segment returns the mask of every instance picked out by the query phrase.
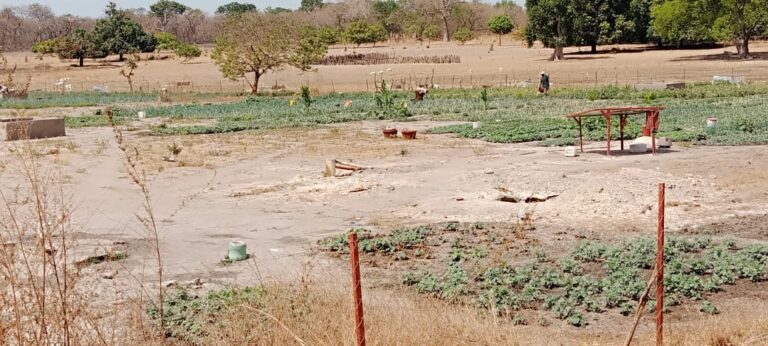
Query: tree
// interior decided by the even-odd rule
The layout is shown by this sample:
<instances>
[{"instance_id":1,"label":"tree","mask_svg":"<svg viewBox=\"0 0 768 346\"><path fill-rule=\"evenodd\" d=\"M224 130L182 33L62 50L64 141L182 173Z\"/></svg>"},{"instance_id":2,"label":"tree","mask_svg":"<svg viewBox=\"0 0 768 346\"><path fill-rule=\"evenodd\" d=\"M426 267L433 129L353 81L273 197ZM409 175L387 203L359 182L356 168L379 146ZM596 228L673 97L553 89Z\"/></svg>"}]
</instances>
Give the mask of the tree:
<instances>
[{"instance_id":1,"label":"tree","mask_svg":"<svg viewBox=\"0 0 768 346\"><path fill-rule=\"evenodd\" d=\"M584 0L580 1L572 1L573 15L573 30L576 43L590 45L592 53L597 53L597 45L604 44L638 42L647 42L647 26L650 19L647 15L651 0ZM638 30L642 30L642 37L637 34Z\"/></svg>"},{"instance_id":2,"label":"tree","mask_svg":"<svg viewBox=\"0 0 768 346\"><path fill-rule=\"evenodd\" d=\"M442 31L443 41L447 42L450 41L450 23L452 16L453 11L455 6L459 5L462 2L459 0L431 0L432 9L435 14L441 19L442 27Z\"/></svg>"},{"instance_id":3,"label":"tree","mask_svg":"<svg viewBox=\"0 0 768 346\"><path fill-rule=\"evenodd\" d=\"M180 41L177 37L170 33L162 32L154 34L157 42L156 49L158 50L171 50L179 57L184 59L185 61L193 58L201 56L202 52L196 45Z\"/></svg>"},{"instance_id":4,"label":"tree","mask_svg":"<svg viewBox=\"0 0 768 346\"><path fill-rule=\"evenodd\" d=\"M198 43L198 33L203 25L207 20L206 16L204 12L198 9L191 9L186 11L182 17L184 25L181 31L181 35L185 41L194 43Z\"/></svg>"},{"instance_id":5,"label":"tree","mask_svg":"<svg viewBox=\"0 0 768 346\"><path fill-rule=\"evenodd\" d=\"M168 32L168 25L170 21L173 17L181 15L185 13L187 9L186 5L170 0L159 0L154 4L150 6L150 12L151 16L158 18L159 23L161 27L159 29L163 32Z\"/></svg>"},{"instance_id":6,"label":"tree","mask_svg":"<svg viewBox=\"0 0 768 346\"><path fill-rule=\"evenodd\" d=\"M461 3L454 7L452 15L453 21L456 28L465 28L473 32L483 29L488 17L484 16L492 10L490 6L483 4L478 1Z\"/></svg>"},{"instance_id":7,"label":"tree","mask_svg":"<svg viewBox=\"0 0 768 346\"><path fill-rule=\"evenodd\" d=\"M157 51L166 50L171 50L175 49L179 42L178 38L174 35L170 33L166 32L159 32L154 35L156 42L156 47L155 47Z\"/></svg>"},{"instance_id":8,"label":"tree","mask_svg":"<svg viewBox=\"0 0 768 346\"><path fill-rule=\"evenodd\" d=\"M541 41L545 47L552 48L555 50L549 59L553 60L560 60L564 59L564 47L573 44L574 40L573 24L572 19L574 18L573 7L570 0L526 0L526 7L529 12L529 22L526 28L526 38L530 47L537 40Z\"/></svg>"},{"instance_id":9,"label":"tree","mask_svg":"<svg viewBox=\"0 0 768 346\"><path fill-rule=\"evenodd\" d=\"M174 53L179 57L187 61L193 58L199 57L202 55L202 51L195 45L190 43L180 42L174 49Z\"/></svg>"},{"instance_id":10,"label":"tree","mask_svg":"<svg viewBox=\"0 0 768 346\"><path fill-rule=\"evenodd\" d=\"M669 0L651 7L652 24L652 29L662 42L673 43L679 46L684 43L715 42L715 37L712 28L718 16L719 9L715 8L708 8L704 1L694 0Z\"/></svg>"},{"instance_id":11,"label":"tree","mask_svg":"<svg viewBox=\"0 0 768 346\"><path fill-rule=\"evenodd\" d=\"M56 53L56 47L58 43L56 39L47 39L49 40L44 40L36 42L32 47L31 50L34 53L39 54L41 61L43 56Z\"/></svg>"},{"instance_id":12,"label":"tree","mask_svg":"<svg viewBox=\"0 0 768 346\"><path fill-rule=\"evenodd\" d=\"M94 42L96 42L100 50L109 54L118 54L120 62L124 60L124 54L129 53L154 51L156 42L153 36L144 32L138 23L128 18L125 12L117 9L115 4L110 1L106 11L107 17L97 21L93 33Z\"/></svg>"},{"instance_id":13,"label":"tree","mask_svg":"<svg viewBox=\"0 0 768 346\"><path fill-rule=\"evenodd\" d=\"M216 42L216 46L212 54L212 58L219 66L224 77L235 80L243 78L250 86L253 94L257 93L260 78L270 71L279 70L290 66L303 70L310 69L310 64L322 58L327 51L327 47L314 37L309 38L304 36L302 31L296 30L297 24L287 17L280 15L271 15L251 12L227 16L222 23ZM246 76L253 72L253 80Z\"/></svg>"},{"instance_id":14,"label":"tree","mask_svg":"<svg viewBox=\"0 0 768 346\"><path fill-rule=\"evenodd\" d=\"M63 37L57 40L56 52L60 59L78 59L78 66L83 67L85 58L102 58L107 56L107 53L99 49L96 43L94 42L93 33L85 31L84 29L76 29L71 35Z\"/></svg>"},{"instance_id":15,"label":"tree","mask_svg":"<svg viewBox=\"0 0 768 346\"><path fill-rule=\"evenodd\" d=\"M438 39L440 34L440 30L437 25L432 24L425 27L422 34L428 41L428 45L430 44L432 39L433 40Z\"/></svg>"},{"instance_id":16,"label":"tree","mask_svg":"<svg viewBox=\"0 0 768 346\"><path fill-rule=\"evenodd\" d=\"M454 40L458 41L462 45L469 41L473 39L473 35L472 31L467 28L463 27L461 27L455 31L453 36Z\"/></svg>"},{"instance_id":17,"label":"tree","mask_svg":"<svg viewBox=\"0 0 768 346\"><path fill-rule=\"evenodd\" d=\"M728 40L732 39L735 43L739 57L743 59L749 58L749 42L756 36L765 33L768 28L768 1L764 0L723 0L719 2L721 7L721 14L716 20L714 24L715 36L721 39Z\"/></svg>"},{"instance_id":18,"label":"tree","mask_svg":"<svg viewBox=\"0 0 768 346\"><path fill-rule=\"evenodd\" d=\"M399 23L399 19L397 15L400 9L400 5L394 0L375 0L372 5L373 11L377 19L385 29L389 35L396 34L402 32L402 28Z\"/></svg>"},{"instance_id":19,"label":"tree","mask_svg":"<svg viewBox=\"0 0 768 346\"><path fill-rule=\"evenodd\" d=\"M364 20L359 20L349 24L345 30L344 35L346 40L351 43L355 44L359 46L366 43L374 43L386 40L387 36L386 31L382 25L377 23L370 23Z\"/></svg>"},{"instance_id":20,"label":"tree","mask_svg":"<svg viewBox=\"0 0 768 346\"><path fill-rule=\"evenodd\" d=\"M652 36L651 29L651 6L655 0L630 0L629 6L625 16L627 20L633 23L634 30L631 36L627 38L627 42L634 42L645 43L649 42Z\"/></svg>"},{"instance_id":21,"label":"tree","mask_svg":"<svg viewBox=\"0 0 768 346\"><path fill-rule=\"evenodd\" d=\"M501 46L501 40L502 36L511 33L514 28L514 26L510 18L506 15L495 15L489 19L488 23L488 27L491 32L498 35L499 41L499 46Z\"/></svg>"},{"instance_id":22,"label":"tree","mask_svg":"<svg viewBox=\"0 0 768 346\"><path fill-rule=\"evenodd\" d=\"M280 7L266 7L264 10L265 13L270 14L274 14L289 13L293 11L291 10L286 8Z\"/></svg>"},{"instance_id":23,"label":"tree","mask_svg":"<svg viewBox=\"0 0 768 346\"><path fill-rule=\"evenodd\" d=\"M138 67L138 63L137 65L138 58L134 56L127 59L124 64L120 72L120 75L124 76L127 80L129 84L129 91L133 93L133 80L134 72Z\"/></svg>"},{"instance_id":24,"label":"tree","mask_svg":"<svg viewBox=\"0 0 768 346\"><path fill-rule=\"evenodd\" d=\"M232 2L218 7L215 13L218 14L229 15L236 14L240 14L248 12L256 12L258 8L254 5L249 3Z\"/></svg>"},{"instance_id":25,"label":"tree","mask_svg":"<svg viewBox=\"0 0 768 346\"><path fill-rule=\"evenodd\" d=\"M592 53L596 53L598 43L600 43L603 34L610 34L612 24L611 22L615 14L610 0L583 0L573 2L573 10L574 14L573 23L574 35L578 37L579 43L589 45Z\"/></svg>"},{"instance_id":26,"label":"tree","mask_svg":"<svg viewBox=\"0 0 768 346\"><path fill-rule=\"evenodd\" d=\"M322 0L301 0L301 4L299 8L300 11L309 12L322 8L324 4Z\"/></svg>"},{"instance_id":27,"label":"tree","mask_svg":"<svg viewBox=\"0 0 768 346\"><path fill-rule=\"evenodd\" d=\"M336 44L340 41L342 34L337 28L330 26L317 27L309 26L304 27L306 37L307 36L315 36L322 44L326 46L330 46Z\"/></svg>"}]
</instances>

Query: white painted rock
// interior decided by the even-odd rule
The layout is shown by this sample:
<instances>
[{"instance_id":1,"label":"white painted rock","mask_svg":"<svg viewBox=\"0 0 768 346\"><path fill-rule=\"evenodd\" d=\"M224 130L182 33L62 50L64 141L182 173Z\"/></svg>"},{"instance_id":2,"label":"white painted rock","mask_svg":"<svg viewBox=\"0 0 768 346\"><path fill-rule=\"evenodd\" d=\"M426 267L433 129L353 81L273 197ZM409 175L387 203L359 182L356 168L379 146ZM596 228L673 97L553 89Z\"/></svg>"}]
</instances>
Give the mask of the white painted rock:
<instances>
[{"instance_id":1,"label":"white painted rock","mask_svg":"<svg viewBox=\"0 0 768 346\"><path fill-rule=\"evenodd\" d=\"M648 151L648 147L646 144L642 143L636 143L630 145L630 152L633 153L645 153Z\"/></svg>"},{"instance_id":2,"label":"white painted rock","mask_svg":"<svg viewBox=\"0 0 768 346\"><path fill-rule=\"evenodd\" d=\"M666 137L657 137L656 140L656 145L657 149L660 148L670 148L672 145L672 140ZM652 149L652 137L639 137L631 142L631 144L645 144L648 151Z\"/></svg>"}]
</instances>

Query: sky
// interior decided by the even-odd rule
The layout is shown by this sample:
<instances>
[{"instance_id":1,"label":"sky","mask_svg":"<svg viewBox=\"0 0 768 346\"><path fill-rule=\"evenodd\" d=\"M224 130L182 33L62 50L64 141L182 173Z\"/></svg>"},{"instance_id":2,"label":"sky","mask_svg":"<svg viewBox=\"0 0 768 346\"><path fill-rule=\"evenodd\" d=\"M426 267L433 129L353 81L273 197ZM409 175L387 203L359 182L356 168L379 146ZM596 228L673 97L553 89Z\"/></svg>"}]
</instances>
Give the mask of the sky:
<instances>
[{"instance_id":1,"label":"sky","mask_svg":"<svg viewBox=\"0 0 768 346\"><path fill-rule=\"evenodd\" d=\"M57 15L67 14L89 17L98 17L103 15L103 12L109 0L0 0L0 7L26 5L36 2L51 7ZM193 8L198 8L212 14L218 6L231 2L236 0L175 0ZM297 8L301 0L239 0L239 2L246 3L252 3L261 9L267 7L274 7ZM119 8L147 8L157 0L112 0L117 4ZM517 0L517 2L522 4L524 0ZM495 2L490 0L486 2Z\"/></svg>"}]
</instances>

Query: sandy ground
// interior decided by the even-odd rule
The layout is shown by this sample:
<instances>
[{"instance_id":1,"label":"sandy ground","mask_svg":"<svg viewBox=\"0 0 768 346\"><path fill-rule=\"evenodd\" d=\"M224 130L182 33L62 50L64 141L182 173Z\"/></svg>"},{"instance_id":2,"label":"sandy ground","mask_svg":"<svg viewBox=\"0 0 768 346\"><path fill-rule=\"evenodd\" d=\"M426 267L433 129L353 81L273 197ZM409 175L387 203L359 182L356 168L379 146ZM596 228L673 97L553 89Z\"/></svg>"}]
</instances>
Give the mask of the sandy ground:
<instances>
[{"instance_id":1,"label":"sandy ground","mask_svg":"<svg viewBox=\"0 0 768 346\"><path fill-rule=\"evenodd\" d=\"M588 144L588 152L575 158L564 157L562 149L539 147L534 144L494 144L442 135L419 135L418 140L384 139L379 130L386 124L423 130L444 123L426 122L391 123L370 121L321 128L258 131L219 135L157 138L142 136L139 131L125 133L128 144L138 149L142 165L151 179L151 196L161 232L165 279L182 284L199 279L202 290L274 279L293 280L311 267L325 280L347 280L346 263L316 255L312 248L315 241L359 226L382 232L402 226L452 221L475 222L511 222L524 212L532 213L536 227L529 235L554 254L564 251L583 239L617 241L624 237L655 234L657 183L667 183L667 223L669 234L702 234L748 242L768 242L766 197L768 193L768 149L761 147L674 147L657 155L617 155L608 158L601 150L603 143ZM59 171L74 208L73 228L80 235L75 257L82 258L114 248L127 251L128 259L83 268L83 282L95 299L111 302L137 295L137 282L151 285L156 276L152 250L145 231L134 215L143 215L142 197L128 177L111 130L107 128L70 129L66 138L31 141L46 170ZM765 294L745 288L737 296L726 293L716 301L723 317L739 316L744 306L763 306ZM23 185L12 150L23 144L0 142L0 160L4 169L0 181L7 193ZM370 168L348 176L322 177L324 161L333 158ZM244 240L253 259L229 265L221 265L229 240ZM502 189L514 194L547 194L558 196L546 202L525 204L497 201ZM630 318L607 319L583 332L599 336L607 330L625 330ZM183 148L175 163L164 161L168 144L175 142ZM669 317L673 328L684 328L690 322L685 313ZM650 332L653 324L646 320L640 332Z\"/></svg>"},{"instance_id":2,"label":"sandy ground","mask_svg":"<svg viewBox=\"0 0 768 346\"><path fill-rule=\"evenodd\" d=\"M441 87L460 87L491 85L514 85L515 81L536 80L539 70L545 70L551 74L554 87L578 84L631 84L650 81L710 81L713 75L744 76L750 81L768 80L768 43L756 42L750 46L755 59L742 62L723 52L735 53L734 47L688 50L647 50L638 46L601 46L601 55L575 54L588 48L570 48L565 51L571 53L566 61L550 63L547 59L552 50L539 47L528 49L518 42L507 41L490 51L491 40L473 42L463 46L452 43L433 42L429 46L410 43L393 43L374 48L333 47L328 54L344 54L354 52L380 52L406 56L459 55L461 64L420 64L353 66L320 66L310 73L291 69L270 73L263 78L261 90L269 90L275 85L285 86L288 90L296 90L302 85L309 85L320 92L373 90L374 78L371 73L383 72L375 76L406 88L413 87L428 80ZM165 60L143 61L135 72L136 90L156 90L165 87L175 91L241 91L245 89L242 82L223 79L216 66L209 57L212 47L206 47L204 57L183 63L179 60ZM19 71L33 74L32 89L52 90L55 81L61 78L69 78L73 91L89 90L98 85L107 85L111 91L127 90L129 84L119 75L120 64L114 61L89 62L86 68L71 67L72 62L50 57L39 60L31 53L7 53L9 64L19 66ZM613 48L624 52L612 53ZM154 54L159 57L167 54Z\"/></svg>"},{"instance_id":3,"label":"sandy ground","mask_svg":"<svg viewBox=\"0 0 768 346\"><path fill-rule=\"evenodd\" d=\"M378 131L384 122L363 122L322 129L306 129L161 139L128 134L129 144L137 146L151 181L151 192L162 235L167 277L181 279L202 277L209 281L236 282L253 274L242 265L218 266L231 239L246 240L261 274L278 274L295 270L314 241L359 225L383 232L398 226L447 221L486 222L515 220L520 213L533 212L537 228L535 236L554 248L566 247L583 238L612 240L629 235L653 234L656 220L655 207L658 182L668 185L668 228L674 232L699 232L704 226L738 220L742 230L737 237L766 241L765 216L767 149L763 147L678 147L658 155L620 155L608 157L598 150L602 144L593 143L593 151L575 158L565 158L561 149L537 147L531 144L501 145L440 135L421 135L417 141L385 140ZM68 138L34 142L44 159L61 165L67 193L73 197L76 224L83 229L82 240L108 248L114 241L126 241L136 254L147 255L144 232L134 215L142 212L141 196L125 174L122 160L109 128L70 130ZM323 178L323 161L334 158L371 168L345 177ZM516 194L555 194L559 196L544 203L518 204L497 201L500 188ZM169 143L176 142L184 148L175 163L162 161ZM6 169L1 181L5 187L21 183L14 170ZM16 144L1 143L2 160L11 166L14 159L7 149ZM424 130L436 123L414 122L406 126ZM716 236L725 229L717 226Z\"/></svg>"}]
</instances>

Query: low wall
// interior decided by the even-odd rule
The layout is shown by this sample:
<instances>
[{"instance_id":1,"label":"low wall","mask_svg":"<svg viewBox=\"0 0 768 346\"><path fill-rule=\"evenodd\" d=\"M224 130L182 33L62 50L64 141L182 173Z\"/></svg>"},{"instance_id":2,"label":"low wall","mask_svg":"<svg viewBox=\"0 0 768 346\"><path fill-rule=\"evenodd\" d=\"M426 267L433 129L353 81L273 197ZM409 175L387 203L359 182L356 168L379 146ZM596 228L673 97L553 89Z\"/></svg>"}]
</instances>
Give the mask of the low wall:
<instances>
[{"instance_id":1,"label":"low wall","mask_svg":"<svg viewBox=\"0 0 768 346\"><path fill-rule=\"evenodd\" d=\"M653 82L649 83L641 83L635 84L635 89L640 91L653 90L679 89L685 88L686 83L678 82Z\"/></svg>"},{"instance_id":2,"label":"low wall","mask_svg":"<svg viewBox=\"0 0 768 346\"><path fill-rule=\"evenodd\" d=\"M65 127L63 118L34 119L28 118L19 118L17 119L0 119L0 141L7 141L27 139L36 139L66 136Z\"/></svg>"}]
</instances>

